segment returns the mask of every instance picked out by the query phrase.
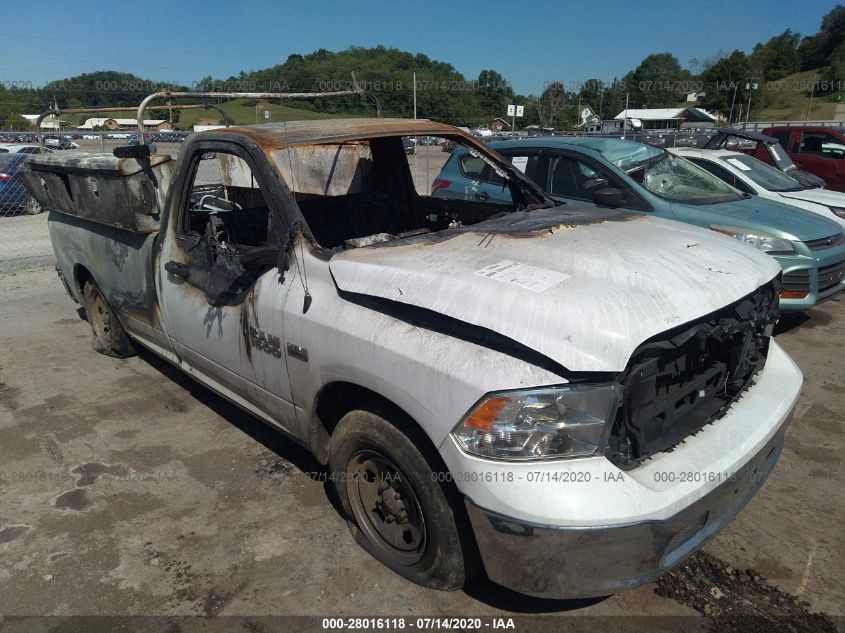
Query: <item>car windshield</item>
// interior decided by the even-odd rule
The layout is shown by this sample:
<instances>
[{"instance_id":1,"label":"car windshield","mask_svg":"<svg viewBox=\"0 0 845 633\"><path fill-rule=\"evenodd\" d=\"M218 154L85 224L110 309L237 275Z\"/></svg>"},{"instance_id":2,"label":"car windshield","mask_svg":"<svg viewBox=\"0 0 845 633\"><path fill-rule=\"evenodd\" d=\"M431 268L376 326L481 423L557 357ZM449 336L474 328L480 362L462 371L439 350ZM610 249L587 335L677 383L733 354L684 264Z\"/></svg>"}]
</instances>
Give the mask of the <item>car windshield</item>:
<instances>
[{"instance_id":1,"label":"car windshield","mask_svg":"<svg viewBox=\"0 0 845 633\"><path fill-rule=\"evenodd\" d=\"M705 170L684 159L659 149L651 148L657 154L625 169L627 173L649 191L669 201L690 204L709 204L742 199L742 194Z\"/></svg>"},{"instance_id":2,"label":"car windshield","mask_svg":"<svg viewBox=\"0 0 845 633\"><path fill-rule=\"evenodd\" d=\"M740 171L755 183L764 189L775 192L799 191L806 188L785 173L750 156L739 154L723 159L729 164Z\"/></svg>"}]
</instances>

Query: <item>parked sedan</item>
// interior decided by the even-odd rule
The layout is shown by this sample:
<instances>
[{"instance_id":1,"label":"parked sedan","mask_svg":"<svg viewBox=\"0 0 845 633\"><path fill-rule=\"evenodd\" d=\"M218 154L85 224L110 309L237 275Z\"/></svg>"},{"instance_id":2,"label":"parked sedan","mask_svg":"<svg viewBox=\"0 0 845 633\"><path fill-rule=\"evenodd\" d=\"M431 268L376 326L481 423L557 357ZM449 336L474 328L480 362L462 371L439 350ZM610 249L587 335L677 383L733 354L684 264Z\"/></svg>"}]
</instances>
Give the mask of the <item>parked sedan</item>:
<instances>
[{"instance_id":1,"label":"parked sedan","mask_svg":"<svg viewBox=\"0 0 845 633\"><path fill-rule=\"evenodd\" d=\"M620 139L592 137L547 137L516 141L491 143L490 147L504 156L518 169L534 180L554 198L563 202L622 208L697 225L742 241L776 258L784 270L780 307L781 311L805 310L845 289L845 234L834 220L778 202L742 193L685 159L658 148ZM467 151L455 150L433 184L432 195L453 198L458 194L469 200L509 200L510 193L501 180L485 163Z\"/></svg>"},{"instance_id":2,"label":"parked sedan","mask_svg":"<svg viewBox=\"0 0 845 633\"><path fill-rule=\"evenodd\" d=\"M0 214L5 215L9 214L16 215L22 212L28 214L34 214L42 212L43 208L30 194L19 178L19 173L28 169L29 154L24 153L5 153L0 155Z\"/></svg>"},{"instance_id":3,"label":"parked sedan","mask_svg":"<svg viewBox=\"0 0 845 633\"><path fill-rule=\"evenodd\" d=\"M725 150L706 150L687 148L678 148L670 151L691 161L742 192L781 202L811 211L827 218L832 218L845 228L845 193L815 188L806 187L793 178L765 163L747 154Z\"/></svg>"}]
</instances>

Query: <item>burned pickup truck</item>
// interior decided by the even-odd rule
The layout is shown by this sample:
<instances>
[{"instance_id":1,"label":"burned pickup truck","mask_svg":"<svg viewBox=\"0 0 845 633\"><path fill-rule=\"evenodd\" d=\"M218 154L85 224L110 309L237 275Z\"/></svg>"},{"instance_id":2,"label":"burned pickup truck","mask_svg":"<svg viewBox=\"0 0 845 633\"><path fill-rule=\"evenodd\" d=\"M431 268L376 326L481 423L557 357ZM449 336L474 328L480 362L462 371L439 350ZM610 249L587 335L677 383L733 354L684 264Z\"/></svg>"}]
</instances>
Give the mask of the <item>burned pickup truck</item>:
<instances>
[{"instance_id":1,"label":"burned pickup truck","mask_svg":"<svg viewBox=\"0 0 845 633\"><path fill-rule=\"evenodd\" d=\"M150 154L145 145L115 150L120 156L67 153L36 157L26 184L49 213L49 228L61 277L73 299L84 306L98 352L127 357L138 345L149 349L307 448L328 467L355 541L390 569L424 586L456 590L483 569L493 581L529 595L563 597L604 595L649 581L685 558L733 518L762 485L779 455L802 378L798 369L771 337L779 291L779 267L771 258L745 245L684 224L606 208L554 204L514 166L452 126L422 120L358 119L297 122L208 131L190 136L177 158ZM489 172L510 194L507 203L461 193L458 200L431 194L447 186L435 178L447 156L439 144L463 145L472 155L472 168ZM427 137L411 155L404 150L408 137Z\"/></svg>"}]
</instances>

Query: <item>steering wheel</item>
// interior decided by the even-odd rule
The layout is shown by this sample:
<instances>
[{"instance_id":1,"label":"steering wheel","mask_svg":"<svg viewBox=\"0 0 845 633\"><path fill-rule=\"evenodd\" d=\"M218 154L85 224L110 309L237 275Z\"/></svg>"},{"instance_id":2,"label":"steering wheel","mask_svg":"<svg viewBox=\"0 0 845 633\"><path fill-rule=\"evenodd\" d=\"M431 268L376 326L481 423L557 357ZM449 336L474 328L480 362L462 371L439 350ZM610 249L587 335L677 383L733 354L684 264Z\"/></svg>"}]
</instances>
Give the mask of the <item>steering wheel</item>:
<instances>
[{"instance_id":1,"label":"steering wheel","mask_svg":"<svg viewBox=\"0 0 845 633\"><path fill-rule=\"evenodd\" d=\"M212 194L206 194L201 197L197 208L212 211L224 211L242 210L242 206L239 204Z\"/></svg>"}]
</instances>

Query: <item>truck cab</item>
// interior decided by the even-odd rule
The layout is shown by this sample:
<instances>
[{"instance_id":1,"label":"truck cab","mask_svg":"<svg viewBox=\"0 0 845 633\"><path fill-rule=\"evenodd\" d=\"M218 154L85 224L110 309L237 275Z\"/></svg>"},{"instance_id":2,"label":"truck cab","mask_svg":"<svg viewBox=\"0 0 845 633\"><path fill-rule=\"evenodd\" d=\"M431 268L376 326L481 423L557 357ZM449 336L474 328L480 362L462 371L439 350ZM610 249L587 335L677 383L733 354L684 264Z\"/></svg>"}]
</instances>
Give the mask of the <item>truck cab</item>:
<instances>
[{"instance_id":1,"label":"truck cab","mask_svg":"<svg viewBox=\"0 0 845 633\"><path fill-rule=\"evenodd\" d=\"M829 127L797 126L770 127L761 132L776 139L799 168L816 175L824 180L827 188L836 191L845 192L845 136L840 129ZM771 162L771 158L758 151L755 157L766 162Z\"/></svg>"}]
</instances>

